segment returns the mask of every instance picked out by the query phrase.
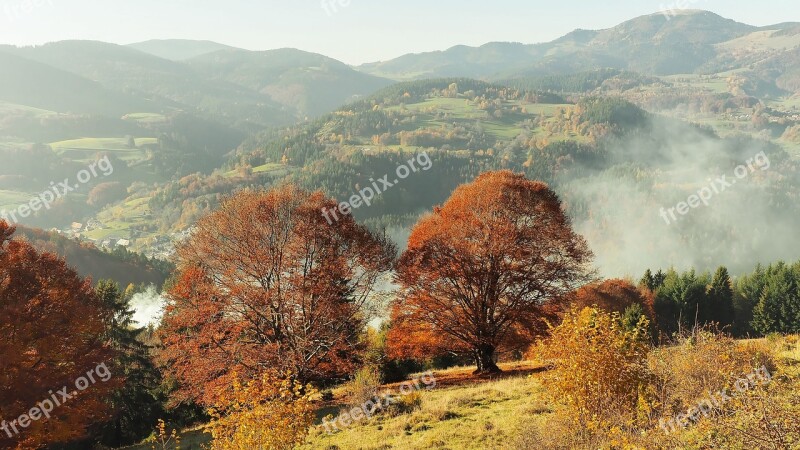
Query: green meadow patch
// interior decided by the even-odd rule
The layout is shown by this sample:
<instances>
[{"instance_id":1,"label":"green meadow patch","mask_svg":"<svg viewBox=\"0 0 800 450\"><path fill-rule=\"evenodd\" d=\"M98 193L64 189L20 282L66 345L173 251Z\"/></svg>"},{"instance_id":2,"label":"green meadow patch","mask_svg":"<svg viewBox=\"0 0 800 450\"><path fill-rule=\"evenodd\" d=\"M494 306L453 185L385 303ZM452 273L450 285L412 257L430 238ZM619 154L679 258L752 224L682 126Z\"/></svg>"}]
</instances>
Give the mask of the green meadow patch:
<instances>
[{"instance_id":1,"label":"green meadow patch","mask_svg":"<svg viewBox=\"0 0 800 450\"><path fill-rule=\"evenodd\" d=\"M76 161L85 162L91 161L97 153L105 152L112 153L127 162L133 162L145 159L146 151L141 147L149 145L155 145L159 142L157 138L138 138L134 139L135 147L131 147L127 138L122 137L118 138L84 138L51 143L50 145L56 153L60 155Z\"/></svg>"}]
</instances>

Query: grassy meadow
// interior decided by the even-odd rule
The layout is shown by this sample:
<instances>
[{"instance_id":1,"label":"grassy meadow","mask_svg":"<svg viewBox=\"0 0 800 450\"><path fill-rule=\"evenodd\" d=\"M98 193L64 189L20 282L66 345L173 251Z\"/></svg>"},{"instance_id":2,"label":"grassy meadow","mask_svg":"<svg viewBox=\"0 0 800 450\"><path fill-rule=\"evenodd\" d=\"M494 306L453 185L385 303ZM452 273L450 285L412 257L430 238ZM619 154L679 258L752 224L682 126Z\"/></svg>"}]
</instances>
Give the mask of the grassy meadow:
<instances>
[{"instance_id":1,"label":"grassy meadow","mask_svg":"<svg viewBox=\"0 0 800 450\"><path fill-rule=\"evenodd\" d=\"M460 367L433 372L437 383L433 389L420 389L421 397L409 412L377 413L372 418L360 420L331 434L321 424L322 416L353 408L353 402L348 399L348 385L333 389L334 400L320 404L316 424L299 450L412 450L432 449L453 450L541 450L553 448L553 434L575 432L564 427L560 417L564 407L560 399L551 397L542 378L555 375L539 360L500 364L504 374L493 377L476 377L472 375L473 367ZM769 397L779 402L795 402L800 388L800 338L796 336L775 337L764 339L739 341L738 345L768 348L773 352L776 366L772 371L772 382L764 388ZM715 418L708 418L667 437L659 428L649 430L642 438L644 442L624 449L705 450L707 436L721 432L724 422ZM200 428L192 428L181 435L181 450L201 450L208 445L211 437ZM737 410L738 404L732 403L725 416L747 415L753 411ZM380 393L397 393L401 382L380 386ZM663 363L664 353L654 352L651 356L651 364ZM686 355L689 359L709 356L690 349ZM150 444L143 443L126 450L150 450ZM706 359L697 365L705 369L713 366L714 361ZM768 447L731 447L737 450ZM668 354L678 349L664 349Z\"/></svg>"}]
</instances>

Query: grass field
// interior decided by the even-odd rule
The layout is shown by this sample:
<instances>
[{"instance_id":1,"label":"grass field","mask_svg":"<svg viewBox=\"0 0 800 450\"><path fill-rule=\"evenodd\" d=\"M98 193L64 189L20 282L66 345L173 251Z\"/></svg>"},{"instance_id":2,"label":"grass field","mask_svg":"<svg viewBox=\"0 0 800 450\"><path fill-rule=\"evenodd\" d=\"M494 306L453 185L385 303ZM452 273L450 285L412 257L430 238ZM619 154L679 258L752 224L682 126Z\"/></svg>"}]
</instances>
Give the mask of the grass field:
<instances>
[{"instance_id":1,"label":"grass field","mask_svg":"<svg viewBox=\"0 0 800 450\"><path fill-rule=\"evenodd\" d=\"M287 166L282 164L272 163L256 166L258 167L253 167L252 172L255 174L266 174L268 173L276 175L283 175L287 174L291 169ZM233 171L226 172L223 176L227 178L231 178L237 176L238 172L235 170L231 170Z\"/></svg>"},{"instance_id":2,"label":"grass field","mask_svg":"<svg viewBox=\"0 0 800 450\"><path fill-rule=\"evenodd\" d=\"M464 98L448 98L438 97L429 99L423 102L406 105L405 109L406 113L415 115L417 119L415 123L406 125L407 130L413 130L425 127L437 127L459 124L469 125L479 122L486 133L500 140L509 140L515 138L524 131L519 124L526 119L541 115L552 117L556 116L562 109L572 107L572 105L558 104L529 104L521 102L506 102L503 109L517 107L526 113L515 113L505 110L502 118L493 117L486 111L479 108L471 101ZM393 106L387 110L401 111L401 106ZM441 118L442 113L447 116Z\"/></svg>"},{"instance_id":3,"label":"grass field","mask_svg":"<svg viewBox=\"0 0 800 450\"><path fill-rule=\"evenodd\" d=\"M97 215L97 219L101 221L106 227L101 230L96 230L85 233L86 237L93 239L103 239L111 237L118 238L133 238L133 233L132 229L137 226L147 225L150 224L148 198L137 198L135 199L130 199L124 202L103 210Z\"/></svg>"},{"instance_id":4,"label":"grass field","mask_svg":"<svg viewBox=\"0 0 800 450\"><path fill-rule=\"evenodd\" d=\"M131 113L123 117L123 120L129 120L144 124L148 124L163 123L167 121L167 117L162 114L156 113Z\"/></svg>"},{"instance_id":5,"label":"grass field","mask_svg":"<svg viewBox=\"0 0 800 450\"><path fill-rule=\"evenodd\" d=\"M136 162L145 159L145 152L141 147L145 145L153 145L158 143L157 138L135 138L136 148L129 148L127 138L121 137L119 138L86 138L56 142L50 144L55 152L70 159L81 162L90 162L98 152L106 152L113 153L121 159L127 162Z\"/></svg>"},{"instance_id":6,"label":"grass field","mask_svg":"<svg viewBox=\"0 0 800 450\"><path fill-rule=\"evenodd\" d=\"M0 211L5 210L12 210L17 208L21 205L29 202L35 194L16 191L0 190Z\"/></svg>"},{"instance_id":7,"label":"grass field","mask_svg":"<svg viewBox=\"0 0 800 450\"><path fill-rule=\"evenodd\" d=\"M661 78L675 86L673 87L689 87L702 90L706 90L715 93L725 93L729 91L729 87L726 77L719 75L713 75L683 74L679 74L677 75L665 76Z\"/></svg>"},{"instance_id":8,"label":"grass field","mask_svg":"<svg viewBox=\"0 0 800 450\"><path fill-rule=\"evenodd\" d=\"M342 389L334 389L334 402L318 411L318 421L299 450L410 450L433 449L466 450L539 450L522 441L533 430L542 433L555 432L547 428L550 420L557 418L561 407L548 394L540 380L547 373L540 363L532 362L500 364L505 373L501 377L487 378L473 377L471 367L457 368L433 372L437 383L431 390L422 389L420 406L409 413L379 413L370 418L365 418L330 434L320 424L321 415L334 413L349 403ZM772 374L779 381L772 395L790 395L800 387L800 345L797 338L779 337L772 340L761 339L741 342L742 344L765 343L774 349L778 366ZM181 450L201 450L211 439L198 427L182 433ZM398 393L400 382L381 386L382 393ZM703 430L704 424L685 431L680 439L691 439L694 434ZM132 450L148 450L151 446L143 444L126 448ZM676 443L676 448L688 448Z\"/></svg>"},{"instance_id":9,"label":"grass field","mask_svg":"<svg viewBox=\"0 0 800 450\"><path fill-rule=\"evenodd\" d=\"M38 117L45 117L53 115L57 115L57 113L52 111L31 107L2 101L0 101L0 116L5 115L18 115L22 114Z\"/></svg>"}]
</instances>

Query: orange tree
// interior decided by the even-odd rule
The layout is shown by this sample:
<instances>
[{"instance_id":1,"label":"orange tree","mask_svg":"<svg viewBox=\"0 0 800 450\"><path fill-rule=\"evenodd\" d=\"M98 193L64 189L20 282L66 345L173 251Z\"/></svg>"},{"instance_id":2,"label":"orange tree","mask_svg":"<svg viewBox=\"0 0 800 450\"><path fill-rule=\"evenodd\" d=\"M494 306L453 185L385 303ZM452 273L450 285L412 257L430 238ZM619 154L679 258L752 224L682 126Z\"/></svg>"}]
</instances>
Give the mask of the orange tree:
<instances>
[{"instance_id":1,"label":"orange tree","mask_svg":"<svg viewBox=\"0 0 800 450\"><path fill-rule=\"evenodd\" d=\"M169 296L161 331L163 349L159 357L168 374L179 383L176 400L195 400L210 407L237 379L238 373L244 381L257 379L269 370L291 376L303 383L351 372L358 362L362 350L359 338L368 317L365 308L374 285L381 275L391 269L396 250L385 238L371 233L347 215L330 225L323 215L322 208L333 209L337 204L319 192L311 193L289 185L270 191L243 191L226 200L218 210L199 221L191 237L178 248L178 275Z\"/></svg>"},{"instance_id":2,"label":"orange tree","mask_svg":"<svg viewBox=\"0 0 800 450\"><path fill-rule=\"evenodd\" d=\"M496 372L495 353L502 348L522 348L530 343L531 338L546 329L546 322L559 312L562 297L589 279L587 266L592 256L584 239L573 232L570 221L563 211L558 196L545 184L528 180L523 176L507 171L484 173L473 182L458 187L447 202L419 221L412 231L407 248L398 263L396 279L401 286L400 296L392 308L393 329L390 333L391 354L396 357L413 356L414 348L426 351L447 351L471 354L477 366L476 373Z\"/></svg>"},{"instance_id":3,"label":"orange tree","mask_svg":"<svg viewBox=\"0 0 800 450\"><path fill-rule=\"evenodd\" d=\"M118 386L118 379L94 383L81 392L76 391L76 380L103 363L110 363L113 358L107 342L107 325L111 318L111 311L106 309L88 281L81 278L54 254L38 252L26 242L11 238L16 230L0 220L0 350L0 420L6 428L0 432L0 448L39 448L44 446L75 441L87 437L89 427L110 419L109 392ZM37 420L17 419L36 407L49 410L46 418L40 408ZM15 423L13 427L4 421Z\"/></svg>"}]
</instances>

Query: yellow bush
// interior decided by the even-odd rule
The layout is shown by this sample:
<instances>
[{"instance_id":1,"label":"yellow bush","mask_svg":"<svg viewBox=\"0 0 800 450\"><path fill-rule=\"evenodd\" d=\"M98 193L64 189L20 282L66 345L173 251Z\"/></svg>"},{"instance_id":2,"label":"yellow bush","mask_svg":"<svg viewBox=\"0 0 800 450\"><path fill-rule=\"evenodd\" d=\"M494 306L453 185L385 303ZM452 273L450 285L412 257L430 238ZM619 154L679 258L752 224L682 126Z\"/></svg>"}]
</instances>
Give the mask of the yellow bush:
<instances>
[{"instance_id":1,"label":"yellow bush","mask_svg":"<svg viewBox=\"0 0 800 450\"><path fill-rule=\"evenodd\" d=\"M552 329L551 337L538 348L540 356L554 363L556 369L542 380L555 397L567 406L567 413L582 426L590 429L618 424L632 424L636 419L637 411L643 407L640 399L646 388L647 374L645 362L649 351L647 319L643 317L631 331L623 330L618 313L609 313L593 308L586 308L579 312L568 314L561 325Z\"/></svg>"},{"instance_id":2,"label":"yellow bush","mask_svg":"<svg viewBox=\"0 0 800 450\"><path fill-rule=\"evenodd\" d=\"M148 439L151 444L151 450L180 450L180 438L176 429L174 429L168 433L165 421L159 418L155 434Z\"/></svg>"},{"instance_id":3,"label":"yellow bush","mask_svg":"<svg viewBox=\"0 0 800 450\"><path fill-rule=\"evenodd\" d=\"M299 383L279 379L272 375L265 375L262 379L251 382L246 385L235 382L231 393L223 396L216 408L211 409L212 422L207 426L213 437L211 450L289 450L303 442L313 421L315 411L310 399L317 393L310 387L303 388Z\"/></svg>"},{"instance_id":4,"label":"yellow bush","mask_svg":"<svg viewBox=\"0 0 800 450\"><path fill-rule=\"evenodd\" d=\"M732 386L736 380L758 368L764 366L772 372L775 367L773 352L767 344L755 342L738 344L733 338L711 330L699 329L683 337L673 346L660 348L650 354L648 365L656 380L655 389L659 403L667 417L671 417L697 404L699 400L718 390Z\"/></svg>"}]
</instances>

